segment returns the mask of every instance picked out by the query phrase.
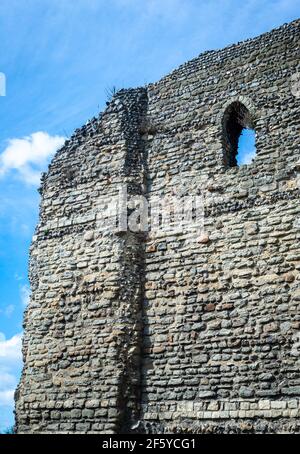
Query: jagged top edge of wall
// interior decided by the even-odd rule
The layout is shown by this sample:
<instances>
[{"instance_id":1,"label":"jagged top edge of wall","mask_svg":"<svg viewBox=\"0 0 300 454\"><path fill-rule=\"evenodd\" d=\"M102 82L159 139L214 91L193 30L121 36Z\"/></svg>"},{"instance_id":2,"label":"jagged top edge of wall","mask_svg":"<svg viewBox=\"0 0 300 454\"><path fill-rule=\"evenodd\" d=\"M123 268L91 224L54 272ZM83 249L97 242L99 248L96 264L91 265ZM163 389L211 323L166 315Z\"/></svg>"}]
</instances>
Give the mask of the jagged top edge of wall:
<instances>
[{"instance_id":1,"label":"jagged top edge of wall","mask_svg":"<svg viewBox=\"0 0 300 454\"><path fill-rule=\"evenodd\" d=\"M83 137L92 136L97 132L98 126L101 122L103 115L109 111L116 99L123 98L126 93L134 91L143 90L154 89L162 83L166 83L173 80L178 76L188 72L190 73L206 69L208 64L217 63L221 63L231 57L232 52L238 50L243 52L244 48L249 48L259 46L259 48L264 41L267 45L272 37L272 43L276 42L276 38L288 31L290 35L290 31L295 30L300 26L300 18L284 24L260 35L229 45L224 48L212 50L208 50L200 54L196 57L182 64L165 76L153 83L149 83L144 87L128 88L119 90L112 98L105 109L96 116L87 121L84 125L74 130L73 134L65 142L62 146L56 153L52 161L56 159L62 152L74 150L74 144L79 145L78 140ZM42 184L51 168L51 163L47 173L42 174L41 184Z\"/></svg>"},{"instance_id":2,"label":"jagged top edge of wall","mask_svg":"<svg viewBox=\"0 0 300 454\"><path fill-rule=\"evenodd\" d=\"M251 38L231 44L223 48L208 50L201 53L194 58L182 64L165 76L164 76L157 82L148 84L148 86L153 87L169 79L172 79L184 71L189 71L193 68L193 72L208 68L206 67L207 63L221 63L231 57L232 51L239 50L243 52L244 48L254 47L258 44L260 45L264 42L269 43L271 37L273 45L276 40L276 35L280 36L287 30L297 29L300 24L300 18L299 18L268 31L252 38Z\"/></svg>"}]
</instances>

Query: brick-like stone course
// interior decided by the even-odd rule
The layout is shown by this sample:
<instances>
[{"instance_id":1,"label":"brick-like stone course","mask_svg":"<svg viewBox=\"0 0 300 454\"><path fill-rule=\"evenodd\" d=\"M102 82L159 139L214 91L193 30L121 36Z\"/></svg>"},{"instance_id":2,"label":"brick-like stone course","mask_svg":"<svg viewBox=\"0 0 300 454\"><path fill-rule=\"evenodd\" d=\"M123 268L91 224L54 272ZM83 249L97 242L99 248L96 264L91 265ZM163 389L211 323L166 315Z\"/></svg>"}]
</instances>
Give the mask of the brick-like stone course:
<instances>
[{"instance_id":1,"label":"brick-like stone course","mask_svg":"<svg viewBox=\"0 0 300 454\"><path fill-rule=\"evenodd\" d=\"M300 20L296 20L261 36L218 51L210 51L185 64L158 82L139 89L122 90L114 96L104 113L76 131L54 158L42 180L40 218L31 247L30 264L31 300L25 314L23 352L25 365L16 396L16 425L18 433L43 432L119 433L134 430L163 433L176 431L201 433L266 432L299 432L299 407L300 385L299 367L300 235L299 174L300 166L299 135L300 101L291 88L291 77L299 71ZM182 194L204 194L204 228L196 242L187 231L111 232L109 205L123 183L131 196L145 195L150 203L158 197L172 196L179 186ZM252 164L228 167L228 139L224 131L224 117L234 102L246 108L256 133L257 156Z\"/></svg>"}]
</instances>

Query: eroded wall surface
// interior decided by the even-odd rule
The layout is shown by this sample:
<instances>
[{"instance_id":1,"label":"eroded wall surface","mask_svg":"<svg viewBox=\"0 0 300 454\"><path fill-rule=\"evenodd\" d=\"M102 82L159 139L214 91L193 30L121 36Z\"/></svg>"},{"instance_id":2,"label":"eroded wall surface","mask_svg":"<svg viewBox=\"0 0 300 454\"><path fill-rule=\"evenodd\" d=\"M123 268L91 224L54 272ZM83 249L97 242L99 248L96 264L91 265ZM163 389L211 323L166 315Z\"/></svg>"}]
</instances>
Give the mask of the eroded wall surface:
<instances>
[{"instance_id":1,"label":"eroded wall surface","mask_svg":"<svg viewBox=\"0 0 300 454\"><path fill-rule=\"evenodd\" d=\"M299 71L299 20L259 37L218 51L206 52L158 82L137 90L123 90L114 97L104 113L76 132L57 154L43 180L40 219L31 248L30 269L32 297L25 315L24 370L16 395L17 428L19 432L87 432L110 433L131 431L166 432L299 431L300 253L299 158L299 94L292 81ZM110 202L119 195L120 185L126 185L129 197L144 195L150 204L158 198L178 196L202 196L204 226L186 228L150 229L147 233L112 228ZM226 158L227 139L224 130L224 114L231 103L241 103L248 110L256 136L257 157L252 164L229 168Z\"/></svg>"}]
</instances>

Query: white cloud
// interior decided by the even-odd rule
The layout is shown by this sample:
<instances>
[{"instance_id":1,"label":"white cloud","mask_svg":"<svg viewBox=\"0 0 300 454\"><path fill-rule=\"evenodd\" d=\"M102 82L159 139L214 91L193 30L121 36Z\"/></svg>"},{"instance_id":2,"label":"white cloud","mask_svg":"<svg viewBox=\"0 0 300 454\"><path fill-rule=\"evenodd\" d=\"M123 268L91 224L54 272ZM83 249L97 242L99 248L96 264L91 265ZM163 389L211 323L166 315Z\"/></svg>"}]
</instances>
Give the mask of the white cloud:
<instances>
[{"instance_id":1,"label":"white cloud","mask_svg":"<svg viewBox=\"0 0 300 454\"><path fill-rule=\"evenodd\" d=\"M63 145L65 138L60 136L50 136L48 133L40 131L34 133L29 136L19 139L9 139L7 147L0 156L0 177L11 171L16 171L22 180L29 184L35 185L39 184L41 172L45 169L50 159L59 148Z\"/></svg>"},{"instance_id":2,"label":"white cloud","mask_svg":"<svg viewBox=\"0 0 300 454\"><path fill-rule=\"evenodd\" d=\"M25 284L26 285L21 286L20 291L21 295L21 299L22 305L26 307L28 304L30 300L30 294L31 294L29 286Z\"/></svg>"},{"instance_id":3,"label":"white cloud","mask_svg":"<svg viewBox=\"0 0 300 454\"><path fill-rule=\"evenodd\" d=\"M11 421L11 416L9 419L7 415L11 415L14 404L14 393L19 380L19 377L22 364L22 356L21 352L22 342L22 334L18 333L9 339L6 339L5 335L0 332L0 431L8 427L8 421Z\"/></svg>"},{"instance_id":4,"label":"white cloud","mask_svg":"<svg viewBox=\"0 0 300 454\"><path fill-rule=\"evenodd\" d=\"M0 392L0 409L1 407L2 406L10 406L10 407L14 405L14 389L9 389L11 390L1 391ZM2 379L1 372L0 374L0 380Z\"/></svg>"},{"instance_id":5,"label":"white cloud","mask_svg":"<svg viewBox=\"0 0 300 454\"><path fill-rule=\"evenodd\" d=\"M6 366L13 364L17 361L21 360L22 356L21 353L22 337L21 333L15 335L10 339L6 340L6 338L2 332L0 335L0 368Z\"/></svg>"},{"instance_id":6,"label":"white cloud","mask_svg":"<svg viewBox=\"0 0 300 454\"><path fill-rule=\"evenodd\" d=\"M22 342L22 334L18 333L9 339L6 339L5 335L0 332L0 431L8 428L8 425L12 423L12 410L14 406L14 393L19 380L19 377L22 364L22 356L21 352Z\"/></svg>"},{"instance_id":7,"label":"white cloud","mask_svg":"<svg viewBox=\"0 0 300 454\"><path fill-rule=\"evenodd\" d=\"M0 389L2 389L14 387L15 383L15 377L10 373L6 372L3 370L0 375Z\"/></svg>"}]
</instances>

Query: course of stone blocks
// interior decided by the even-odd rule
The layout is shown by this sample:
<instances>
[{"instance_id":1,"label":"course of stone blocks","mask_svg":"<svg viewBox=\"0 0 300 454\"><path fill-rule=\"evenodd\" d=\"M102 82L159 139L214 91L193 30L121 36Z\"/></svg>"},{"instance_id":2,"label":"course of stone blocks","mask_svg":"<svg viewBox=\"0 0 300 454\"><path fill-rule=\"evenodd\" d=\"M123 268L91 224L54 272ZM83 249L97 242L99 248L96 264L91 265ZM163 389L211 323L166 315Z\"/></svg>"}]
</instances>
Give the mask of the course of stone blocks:
<instances>
[{"instance_id":1,"label":"course of stone blocks","mask_svg":"<svg viewBox=\"0 0 300 454\"><path fill-rule=\"evenodd\" d=\"M299 192L300 152L300 96L293 83L300 70L299 59L300 24L298 20L256 38L216 51L209 51L180 67L158 82L143 88L122 90L114 95L103 114L79 128L57 153L42 181L40 217L30 251L31 300L25 314L23 351L24 368L16 396L16 428L19 433L37 432L124 433L129 432L170 433L299 432L300 271L300 215ZM203 201L203 226L199 229L179 228L139 230L118 226L113 228L112 201L119 199L121 185L126 185L128 199L143 197L150 203L158 198L201 196ZM236 166L239 136L245 127L255 129L257 156L251 164Z\"/></svg>"}]
</instances>

